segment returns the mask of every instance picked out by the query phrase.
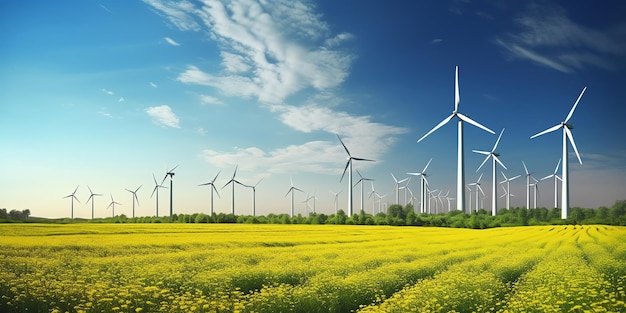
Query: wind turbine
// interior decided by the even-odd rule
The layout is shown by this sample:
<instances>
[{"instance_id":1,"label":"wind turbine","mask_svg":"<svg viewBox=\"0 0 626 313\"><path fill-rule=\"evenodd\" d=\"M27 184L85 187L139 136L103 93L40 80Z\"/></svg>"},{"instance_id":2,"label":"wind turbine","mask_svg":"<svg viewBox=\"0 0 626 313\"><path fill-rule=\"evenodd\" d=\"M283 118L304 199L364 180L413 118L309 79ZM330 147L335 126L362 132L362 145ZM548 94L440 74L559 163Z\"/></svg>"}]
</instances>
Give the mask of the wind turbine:
<instances>
[{"instance_id":1,"label":"wind turbine","mask_svg":"<svg viewBox=\"0 0 626 313\"><path fill-rule=\"evenodd\" d=\"M247 185L243 185L250 188L252 188L253 192L253 216L256 216L256 188L263 179L262 177L256 184L252 186Z\"/></svg>"},{"instance_id":2,"label":"wind turbine","mask_svg":"<svg viewBox=\"0 0 626 313\"><path fill-rule=\"evenodd\" d=\"M505 191L505 194L502 196L506 195L506 208L509 209L510 209L510 195L511 197L510 190L510 181L511 181L520 177L521 177L521 175L513 176L515 177L507 178L506 176L502 171L501 173L504 178L504 181L501 181L500 184L502 184L506 183L506 188L503 186L502 186Z\"/></svg>"},{"instance_id":3,"label":"wind turbine","mask_svg":"<svg viewBox=\"0 0 626 313\"><path fill-rule=\"evenodd\" d=\"M372 179L368 178L364 178L358 170L356 170L356 171L360 178L354 186L355 188L360 182L361 186L361 196L360 211L364 211L364 188L363 183L366 181L375 181Z\"/></svg>"},{"instance_id":4,"label":"wind turbine","mask_svg":"<svg viewBox=\"0 0 626 313\"><path fill-rule=\"evenodd\" d=\"M217 178L221 172L221 169L216 175L214 178L214 179L209 182L203 184L197 185L200 186L210 186L211 192L211 202L210 215L213 216L214 211L213 206L214 208L214 200L213 191L215 191L220 198L221 198L214 184Z\"/></svg>"},{"instance_id":5,"label":"wind turbine","mask_svg":"<svg viewBox=\"0 0 626 313\"><path fill-rule=\"evenodd\" d=\"M501 155L495 151L499 142L504 131L504 127L500 134L491 151L471 150L475 153L486 155L487 156L475 172L478 172L490 157L492 160L492 216L496 216L497 210L497 180L496 182L497 176L497 169L496 162L500 164L504 169L507 169L505 165L497 157Z\"/></svg>"},{"instance_id":6,"label":"wind turbine","mask_svg":"<svg viewBox=\"0 0 626 313\"><path fill-rule=\"evenodd\" d=\"M562 219L566 219L569 211L569 181L568 158L568 146L567 141L569 140L580 163L582 166L582 162L571 132L573 125L568 123L573 114L573 113L585 91L587 87L584 87L576 101L564 121L556 125L530 137L531 139L547 133L555 131L561 128L563 129L562 150L562 176L561 174L562 182Z\"/></svg>"},{"instance_id":7,"label":"wind turbine","mask_svg":"<svg viewBox=\"0 0 626 313\"><path fill-rule=\"evenodd\" d=\"M156 208L155 213L156 211L156 217L160 216L158 214L159 211L158 208L158 198L159 200L158 189L161 188L167 188L162 185L158 184L158 183L153 173L153 178L155 185L155 186L150 197L151 198L155 193L156 191Z\"/></svg>"},{"instance_id":8,"label":"wind turbine","mask_svg":"<svg viewBox=\"0 0 626 313\"><path fill-rule=\"evenodd\" d=\"M334 197L335 214L337 214L338 210L338 197L341 192L342 191L337 192L333 192L331 190L331 193L333 193Z\"/></svg>"},{"instance_id":9,"label":"wind turbine","mask_svg":"<svg viewBox=\"0 0 626 313\"><path fill-rule=\"evenodd\" d=\"M405 178L399 181L396 178L393 174L392 172L391 175L394 180L395 184L396 200L396 204L399 204L399 189L400 189L399 185L404 182L408 180L410 178Z\"/></svg>"},{"instance_id":10,"label":"wind turbine","mask_svg":"<svg viewBox=\"0 0 626 313\"><path fill-rule=\"evenodd\" d=\"M531 185L534 189L534 207L536 210L537 206L537 199L539 195L538 183L541 182L533 177L533 180L536 181L532 184Z\"/></svg>"},{"instance_id":11,"label":"wind turbine","mask_svg":"<svg viewBox=\"0 0 626 313\"><path fill-rule=\"evenodd\" d=\"M531 178L535 179L532 176L533 173L529 173L524 161L522 161L524 167L526 179L527 194L526 201L526 208L529 209L530 209L530 189L531 185L530 180Z\"/></svg>"},{"instance_id":12,"label":"wind turbine","mask_svg":"<svg viewBox=\"0 0 626 313\"><path fill-rule=\"evenodd\" d=\"M285 197L291 193L291 217L294 217L294 192L292 191L296 190L301 192L305 192L304 191L294 186L293 183L291 176L290 179L291 186L287 193L286 193Z\"/></svg>"},{"instance_id":13,"label":"wind turbine","mask_svg":"<svg viewBox=\"0 0 626 313\"><path fill-rule=\"evenodd\" d=\"M71 217L72 221L74 219L73 214L73 202L75 198L80 204L80 202L76 196L75 195L79 186L77 186L75 190L71 194L64 197L62 198L71 198Z\"/></svg>"},{"instance_id":14,"label":"wind turbine","mask_svg":"<svg viewBox=\"0 0 626 313\"><path fill-rule=\"evenodd\" d=\"M167 171L161 184L165 181L168 176L170 177L170 217L173 216L173 176L175 175L174 171L178 166L178 165L171 169L172 170Z\"/></svg>"},{"instance_id":15,"label":"wind turbine","mask_svg":"<svg viewBox=\"0 0 626 313\"><path fill-rule=\"evenodd\" d=\"M467 189L469 193L469 202L468 200L470 212L472 211L472 191L468 183L468 185L465 186Z\"/></svg>"},{"instance_id":16,"label":"wind turbine","mask_svg":"<svg viewBox=\"0 0 626 313\"><path fill-rule=\"evenodd\" d=\"M543 181L550 178L554 178L554 208L558 208L558 180L562 180L561 179L557 174L558 169L561 162L560 158L553 173L553 174L547 176L539 180Z\"/></svg>"},{"instance_id":17,"label":"wind turbine","mask_svg":"<svg viewBox=\"0 0 626 313\"><path fill-rule=\"evenodd\" d=\"M432 157L421 172L413 173L406 173L409 175L420 176L421 195L421 200L420 209L421 213L425 213L426 211L426 205L425 200L427 196L427 185L428 183L426 178L428 175L426 172L427 169L432 160Z\"/></svg>"},{"instance_id":18,"label":"wind turbine","mask_svg":"<svg viewBox=\"0 0 626 313\"><path fill-rule=\"evenodd\" d=\"M138 190L143 186L141 184L137 189L133 191L128 189L125 189L132 194L133 207L132 212L132 216L134 219L135 215L135 199L137 203L138 206L139 204L139 203L137 195Z\"/></svg>"},{"instance_id":19,"label":"wind turbine","mask_svg":"<svg viewBox=\"0 0 626 313\"><path fill-rule=\"evenodd\" d=\"M451 205L451 201L454 200L455 200L455 198L447 196L446 195L446 199L448 204L448 212L450 212Z\"/></svg>"},{"instance_id":20,"label":"wind turbine","mask_svg":"<svg viewBox=\"0 0 626 313\"><path fill-rule=\"evenodd\" d=\"M91 218L93 221L94 217L94 202L95 196L102 196L102 194L97 194L93 193L89 186L87 186L90 192L90 196L87 201L87 204L91 199L92 207L92 214Z\"/></svg>"},{"instance_id":21,"label":"wind turbine","mask_svg":"<svg viewBox=\"0 0 626 313\"><path fill-rule=\"evenodd\" d=\"M503 186L501 186L504 192L500 197L500 198L505 197L507 197L507 209L510 209L509 204L509 200L511 196L514 197L515 197L515 195L510 193L510 190L508 190Z\"/></svg>"},{"instance_id":22,"label":"wind turbine","mask_svg":"<svg viewBox=\"0 0 626 313\"><path fill-rule=\"evenodd\" d=\"M227 185L232 183L232 213L234 216L235 212L235 183L245 187L248 187L235 179L235 178L238 166L237 164L232 177L222 188L223 190Z\"/></svg>"},{"instance_id":23,"label":"wind turbine","mask_svg":"<svg viewBox=\"0 0 626 313\"><path fill-rule=\"evenodd\" d=\"M484 197L484 193L481 187L480 181L483 175L483 173L481 173L481 174L477 180L476 181L476 182L468 184L468 186L472 186L472 185L476 186L476 191L475 189L476 195L476 206L475 211L478 211L480 208L480 204L479 191Z\"/></svg>"},{"instance_id":24,"label":"wind turbine","mask_svg":"<svg viewBox=\"0 0 626 313\"><path fill-rule=\"evenodd\" d=\"M457 210L464 212L465 194L465 190L464 188L465 184L464 161L463 126L463 122L467 122L477 127L493 134L496 134L492 130L476 122L458 111L460 100L458 81L458 67L457 65L455 75L455 105L454 110L451 115L446 118L422 137L417 141L418 143L435 131L452 120L454 117L458 117L458 124L457 165Z\"/></svg>"},{"instance_id":25,"label":"wind turbine","mask_svg":"<svg viewBox=\"0 0 626 313\"><path fill-rule=\"evenodd\" d=\"M112 217L115 217L115 204L121 205L121 203L115 202L112 196L112 194L109 196L111 196L111 200L112 200L110 204L108 205L106 209L109 209L107 208L112 207Z\"/></svg>"},{"instance_id":26,"label":"wind turbine","mask_svg":"<svg viewBox=\"0 0 626 313\"><path fill-rule=\"evenodd\" d=\"M348 217L352 216L353 212L353 197L352 195L353 181L352 177L353 161L375 161L373 160L355 157L352 156L346 146L338 135L337 136L346 152L348 156L347 158L347 162L342 175L340 181L341 182L349 166L348 185Z\"/></svg>"},{"instance_id":27,"label":"wind turbine","mask_svg":"<svg viewBox=\"0 0 626 313\"><path fill-rule=\"evenodd\" d=\"M371 189L372 189L370 193L369 194L368 199L372 198L372 208L372 215L375 215L375 210L376 198L373 198L371 197L374 195L378 195L378 194L375 190L374 185L372 180L371 183Z\"/></svg>"}]
</instances>

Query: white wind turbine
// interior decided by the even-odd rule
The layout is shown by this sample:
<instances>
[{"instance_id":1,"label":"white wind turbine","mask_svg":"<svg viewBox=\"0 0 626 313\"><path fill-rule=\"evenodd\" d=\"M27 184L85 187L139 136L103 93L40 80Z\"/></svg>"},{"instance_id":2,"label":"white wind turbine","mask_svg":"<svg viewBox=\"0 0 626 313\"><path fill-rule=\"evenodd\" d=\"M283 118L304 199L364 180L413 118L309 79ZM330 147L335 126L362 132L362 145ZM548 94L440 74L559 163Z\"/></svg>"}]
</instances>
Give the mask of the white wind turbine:
<instances>
[{"instance_id":1,"label":"white wind turbine","mask_svg":"<svg viewBox=\"0 0 626 313\"><path fill-rule=\"evenodd\" d=\"M291 217L294 217L294 190L301 191L299 192L304 192L304 191L294 186L293 181L290 176L290 180L291 186L287 193L286 193L285 197L291 193Z\"/></svg>"},{"instance_id":2,"label":"white wind turbine","mask_svg":"<svg viewBox=\"0 0 626 313\"><path fill-rule=\"evenodd\" d=\"M253 210L252 215L255 216L256 216L256 188L260 183L263 179L262 177L256 184L252 186L247 185L243 185L247 187L252 188L253 192Z\"/></svg>"},{"instance_id":3,"label":"white wind turbine","mask_svg":"<svg viewBox=\"0 0 626 313\"><path fill-rule=\"evenodd\" d=\"M232 213L234 216L235 212L235 183L245 187L246 185L243 184L235 179L236 174L238 166L237 164L232 177L222 188L223 190L228 184L232 184Z\"/></svg>"},{"instance_id":4,"label":"white wind turbine","mask_svg":"<svg viewBox=\"0 0 626 313\"><path fill-rule=\"evenodd\" d=\"M359 184L361 184L361 196L360 211L364 211L364 185L363 185L365 181L375 181L372 179L363 177L359 171L357 169L356 171L360 178L354 186L355 187Z\"/></svg>"},{"instance_id":5,"label":"white wind turbine","mask_svg":"<svg viewBox=\"0 0 626 313\"><path fill-rule=\"evenodd\" d=\"M337 136L346 152L348 154L347 161L344 171L341 177L340 182L341 182L349 166L348 185L348 217L352 216L353 212L353 197L352 195L353 181L352 177L353 161L375 161L373 160L355 157L352 156L347 148L339 136L338 134Z\"/></svg>"},{"instance_id":6,"label":"white wind turbine","mask_svg":"<svg viewBox=\"0 0 626 313\"><path fill-rule=\"evenodd\" d=\"M170 217L173 216L173 176L175 175L174 171L178 166L178 165L171 169L172 170L167 171L161 184L163 184L165 180L166 180L169 175L170 178Z\"/></svg>"},{"instance_id":7,"label":"white wind turbine","mask_svg":"<svg viewBox=\"0 0 626 313\"><path fill-rule=\"evenodd\" d=\"M399 185L404 182L408 180L410 178L405 178L399 181L396 178L393 174L392 172L391 175L395 183L395 187L396 199L396 204L400 204L399 197L399 191L400 187Z\"/></svg>"},{"instance_id":8,"label":"white wind turbine","mask_svg":"<svg viewBox=\"0 0 626 313\"><path fill-rule=\"evenodd\" d=\"M515 195L511 193L510 194L510 190L508 190L503 186L501 186L504 192L500 197L500 198L507 197L507 209L510 209L509 202L510 197L515 197Z\"/></svg>"},{"instance_id":9,"label":"white wind turbine","mask_svg":"<svg viewBox=\"0 0 626 313\"><path fill-rule=\"evenodd\" d=\"M452 120L454 117L458 117L458 125L457 162L457 195L458 199L457 204L457 210L465 212L463 206L465 202L465 189L464 154L463 131L463 122L467 122L477 127L493 134L495 134L495 132L471 119L458 111L460 100L458 81L458 67L457 65L455 75L455 105L454 110L451 115L446 118L422 137L418 141L418 143L435 131Z\"/></svg>"},{"instance_id":10,"label":"white wind turbine","mask_svg":"<svg viewBox=\"0 0 626 313\"><path fill-rule=\"evenodd\" d=\"M158 191L159 188L168 188L164 186L159 184L156 179L153 173L153 178L155 185L155 186L150 197L151 199L154 195L156 191L156 207L155 211L156 213L156 217L160 216L159 215L158 202L159 198Z\"/></svg>"},{"instance_id":11,"label":"white wind turbine","mask_svg":"<svg viewBox=\"0 0 626 313\"><path fill-rule=\"evenodd\" d=\"M112 194L109 196L111 196L111 200L112 200L110 204L108 205L106 209L109 209L107 208L112 207L112 217L115 217L115 204L121 205L121 203L115 202L112 196Z\"/></svg>"},{"instance_id":12,"label":"white wind turbine","mask_svg":"<svg viewBox=\"0 0 626 313\"><path fill-rule=\"evenodd\" d=\"M502 186L505 191L505 194L502 196L506 195L506 207L507 209L511 209L510 204L510 195L511 197L510 188L510 181L511 181L520 177L521 177L521 175L513 176L515 177L507 178L506 176L502 171L501 173L504 178L504 181L501 181L500 184L506 184L506 188L503 186Z\"/></svg>"},{"instance_id":13,"label":"white wind turbine","mask_svg":"<svg viewBox=\"0 0 626 313\"><path fill-rule=\"evenodd\" d=\"M556 125L530 137L531 139L559 129L563 129L562 150L562 176L561 174L562 181L562 219L566 219L569 211L569 181L568 158L568 146L567 141L569 140L580 163L582 166L582 162L571 132L573 125L568 123L587 87L584 87L576 101L564 121Z\"/></svg>"},{"instance_id":14,"label":"white wind turbine","mask_svg":"<svg viewBox=\"0 0 626 313\"><path fill-rule=\"evenodd\" d=\"M481 173L479 177L476 181L476 182L468 184L468 186L476 186L475 193L476 191L476 195L475 198L476 204L475 211L477 211L481 208L480 205L480 200L479 191L484 197L484 192L481 187L480 181L483 175L483 173Z\"/></svg>"},{"instance_id":15,"label":"white wind turbine","mask_svg":"<svg viewBox=\"0 0 626 313\"><path fill-rule=\"evenodd\" d=\"M213 216L214 210L214 197L213 192L214 190L217 194L219 198L221 198L218 191L217 190L215 185L214 184L217 178L221 172L221 169L216 175L212 181L198 185L199 186L211 186L209 187L211 190L211 200L210 215ZM158 198L158 193L157 196Z\"/></svg>"},{"instance_id":16,"label":"white wind turbine","mask_svg":"<svg viewBox=\"0 0 626 313\"><path fill-rule=\"evenodd\" d=\"M92 207L92 212L91 219L94 219L94 204L95 196L103 196L103 194L97 194L93 193L89 186L87 186L90 192L90 196L87 201L88 204L91 199Z\"/></svg>"},{"instance_id":17,"label":"white wind turbine","mask_svg":"<svg viewBox=\"0 0 626 313\"><path fill-rule=\"evenodd\" d=\"M71 217L72 221L74 219L73 214L73 203L75 198L80 204L80 202L76 196L75 195L79 186L77 186L75 190L71 194L64 197L62 198L71 198Z\"/></svg>"},{"instance_id":18,"label":"white wind turbine","mask_svg":"<svg viewBox=\"0 0 626 313\"><path fill-rule=\"evenodd\" d=\"M530 180L531 178L536 179L531 175L534 173L530 173L528 170L527 166L526 166L524 161L522 161L524 167L526 179L526 187L527 191L526 202L526 208L529 209L530 209L530 189L531 185Z\"/></svg>"},{"instance_id":19,"label":"white wind turbine","mask_svg":"<svg viewBox=\"0 0 626 313\"><path fill-rule=\"evenodd\" d=\"M468 192L469 192L469 202L468 200L469 205L468 206L471 213L472 209L472 191L468 183L468 185L464 186L466 187Z\"/></svg>"},{"instance_id":20,"label":"white wind turbine","mask_svg":"<svg viewBox=\"0 0 626 313\"><path fill-rule=\"evenodd\" d=\"M447 196L446 195L446 199L448 204L448 209L447 207L448 212L450 212L451 206L451 201L454 200L455 200L455 198Z\"/></svg>"},{"instance_id":21,"label":"white wind turbine","mask_svg":"<svg viewBox=\"0 0 626 313\"><path fill-rule=\"evenodd\" d=\"M534 207L536 210L537 206L537 199L539 196L539 194L538 183L541 182L533 177L532 178L535 182L529 186L533 187L534 191Z\"/></svg>"},{"instance_id":22,"label":"white wind turbine","mask_svg":"<svg viewBox=\"0 0 626 313\"><path fill-rule=\"evenodd\" d=\"M550 178L554 178L554 208L558 208L558 181L561 180L557 173L559 166L561 162L561 158L559 160L553 173L553 174L547 176L539 180L543 181Z\"/></svg>"},{"instance_id":23,"label":"white wind turbine","mask_svg":"<svg viewBox=\"0 0 626 313\"><path fill-rule=\"evenodd\" d=\"M372 207L372 215L375 215L375 210L376 198L373 198L372 197L372 196L376 196L378 194L375 190L374 185L372 180L371 183L371 191L369 194L368 199L371 198L372 198Z\"/></svg>"},{"instance_id":24,"label":"white wind turbine","mask_svg":"<svg viewBox=\"0 0 626 313\"><path fill-rule=\"evenodd\" d=\"M132 191L133 190L125 189L132 194L132 203L133 201L132 215L133 219L135 216L135 199L137 203L138 206L139 204L139 203L137 195L138 190L143 186L141 184L136 190Z\"/></svg>"},{"instance_id":25,"label":"white wind turbine","mask_svg":"<svg viewBox=\"0 0 626 313\"><path fill-rule=\"evenodd\" d=\"M500 134L491 151L487 151L471 150L475 153L486 155L487 156L475 172L478 172L490 157L492 160L492 216L496 216L497 210L497 167L496 162L501 165L505 169L507 169L505 165L497 157L501 155L495 151L502 136L504 129L503 128Z\"/></svg>"},{"instance_id":26,"label":"white wind turbine","mask_svg":"<svg viewBox=\"0 0 626 313\"><path fill-rule=\"evenodd\" d=\"M338 197L341 192L342 191L336 192L332 192L331 190L331 192L334 196L334 202L335 210L335 214L339 213L338 212Z\"/></svg>"},{"instance_id":27,"label":"white wind turbine","mask_svg":"<svg viewBox=\"0 0 626 313\"><path fill-rule=\"evenodd\" d=\"M421 172L413 173L406 173L409 175L420 176L420 186L421 190L420 195L421 199L420 208L420 213L425 213L426 211L426 201L425 201L427 197L427 185L428 183L426 178L428 175L426 172L427 169L432 160L432 157Z\"/></svg>"}]
</instances>

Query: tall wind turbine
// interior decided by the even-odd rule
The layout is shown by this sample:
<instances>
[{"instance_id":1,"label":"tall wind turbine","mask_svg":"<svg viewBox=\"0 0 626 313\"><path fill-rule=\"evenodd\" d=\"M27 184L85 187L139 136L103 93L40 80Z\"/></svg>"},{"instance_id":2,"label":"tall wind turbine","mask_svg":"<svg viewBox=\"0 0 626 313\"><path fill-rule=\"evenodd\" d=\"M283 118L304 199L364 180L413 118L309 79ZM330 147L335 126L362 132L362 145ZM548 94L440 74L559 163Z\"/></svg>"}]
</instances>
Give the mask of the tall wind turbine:
<instances>
[{"instance_id":1,"label":"tall wind turbine","mask_svg":"<svg viewBox=\"0 0 626 313\"><path fill-rule=\"evenodd\" d=\"M458 67L457 65L455 75L455 105L454 110L451 115L446 118L422 137L418 141L418 143L435 131L452 120L456 116L458 119L457 125L458 125L457 164L457 210L465 212L463 207L465 202L465 190L464 188L465 184L464 161L463 126L463 122L467 122L477 127L493 134L496 134L492 130L476 122L458 111L459 107L460 99L458 81Z\"/></svg>"},{"instance_id":2,"label":"tall wind turbine","mask_svg":"<svg viewBox=\"0 0 626 313\"><path fill-rule=\"evenodd\" d=\"M107 208L112 207L112 217L115 217L115 204L121 205L121 203L115 202L112 196L112 194L109 196L111 196L111 200L112 200L110 204L108 205L106 209L109 209Z\"/></svg>"},{"instance_id":3,"label":"tall wind turbine","mask_svg":"<svg viewBox=\"0 0 626 313\"><path fill-rule=\"evenodd\" d=\"M396 178L393 174L392 172L391 175L395 183L396 202L396 204L400 204L399 197L399 191L400 187L399 185L404 182L408 180L410 178L405 178L399 181Z\"/></svg>"},{"instance_id":4,"label":"tall wind turbine","mask_svg":"<svg viewBox=\"0 0 626 313\"><path fill-rule=\"evenodd\" d=\"M170 178L170 217L173 216L173 176L175 175L174 171L178 166L178 165L171 169L172 170L167 171L161 184L166 180L169 175Z\"/></svg>"},{"instance_id":5,"label":"tall wind turbine","mask_svg":"<svg viewBox=\"0 0 626 313\"><path fill-rule=\"evenodd\" d=\"M511 209L510 204L510 195L511 197L510 188L510 181L511 181L520 177L521 177L521 175L513 176L515 177L507 178L506 176L502 171L501 173L504 178L504 181L499 182L502 184L505 183L506 185L506 189L503 185L503 188L505 188L506 202L506 207L507 209Z\"/></svg>"},{"instance_id":6,"label":"tall wind turbine","mask_svg":"<svg viewBox=\"0 0 626 313\"><path fill-rule=\"evenodd\" d=\"M375 161L373 160L355 157L352 156L346 146L338 135L337 136L346 152L348 156L347 158L347 162L342 175L340 181L341 182L349 166L348 181L348 217L352 216L353 212L353 197L352 195L353 181L352 177L353 161Z\"/></svg>"},{"instance_id":7,"label":"tall wind turbine","mask_svg":"<svg viewBox=\"0 0 626 313\"><path fill-rule=\"evenodd\" d=\"M531 184L530 182L531 176L534 180L534 177L532 177L532 173L529 172L527 166L526 166L524 161L522 161L524 167L526 179L526 187L527 191L526 202L526 209L530 209L530 190Z\"/></svg>"},{"instance_id":8,"label":"tall wind turbine","mask_svg":"<svg viewBox=\"0 0 626 313\"><path fill-rule=\"evenodd\" d=\"M256 188L260 183L263 179L262 177L256 184L252 186L246 185L244 186L251 188L252 188L253 192L253 210L252 215L255 216L256 216Z\"/></svg>"},{"instance_id":9,"label":"tall wind turbine","mask_svg":"<svg viewBox=\"0 0 626 313\"><path fill-rule=\"evenodd\" d=\"M71 194L64 197L62 198L71 198L71 217L72 221L74 219L73 214L73 203L75 198L80 204L80 202L76 196L75 195L79 186L77 186L75 190Z\"/></svg>"},{"instance_id":10,"label":"tall wind turbine","mask_svg":"<svg viewBox=\"0 0 626 313\"><path fill-rule=\"evenodd\" d=\"M540 181L536 179L534 177L532 178L535 182L532 184L531 185L534 189L534 207L536 210L537 206L537 199L540 195L539 196L539 191L538 184Z\"/></svg>"},{"instance_id":11,"label":"tall wind turbine","mask_svg":"<svg viewBox=\"0 0 626 313\"><path fill-rule=\"evenodd\" d=\"M420 176L421 196L420 213L425 213L426 211L427 186L428 183L426 178L428 175L426 172L427 169L432 160L432 157L421 172L413 173L406 173L409 175Z\"/></svg>"},{"instance_id":12,"label":"tall wind turbine","mask_svg":"<svg viewBox=\"0 0 626 313\"><path fill-rule=\"evenodd\" d=\"M132 216L134 219L135 215L135 199L137 203L138 206L139 204L139 203L137 195L138 190L143 186L141 184L137 189L133 191L134 190L125 189L132 194L133 207L132 212Z\"/></svg>"},{"instance_id":13,"label":"tall wind turbine","mask_svg":"<svg viewBox=\"0 0 626 313\"><path fill-rule=\"evenodd\" d=\"M290 176L290 180L291 186L287 193L286 193L285 197L291 193L291 217L294 217L294 190L301 191L299 192L304 192L304 191L298 188L293 185L293 181Z\"/></svg>"},{"instance_id":14,"label":"tall wind turbine","mask_svg":"<svg viewBox=\"0 0 626 313\"><path fill-rule=\"evenodd\" d=\"M562 150L562 176L561 174L562 182L562 219L566 219L569 211L569 181L568 158L568 146L567 141L569 140L580 163L582 166L582 162L571 132L573 125L568 123L573 114L573 113L585 91L587 87L584 87L576 101L564 121L556 125L530 137L531 139L559 129L563 129Z\"/></svg>"},{"instance_id":15,"label":"tall wind turbine","mask_svg":"<svg viewBox=\"0 0 626 313\"><path fill-rule=\"evenodd\" d=\"M236 174L238 166L237 164L232 177L222 188L222 189L226 187L227 185L232 183L232 213L234 216L235 212L235 183L245 187L247 186L243 184L235 179Z\"/></svg>"},{"instance_id":16,"label":"tall wind turbine","mask_svg":"<svg viewBox=\"0 0 626 313\"><path fill-rule=\"evenodd\" d=\"M559 160L553 173L553 174L547 176L539 180L543 181L550 178L554 178L554 208L558 208L558 181L562 179L557 175L557 173L561 160L560 158Z\"/></svg>"},{"instance_id":17,"label":"tall wind turbine","mask_svg":"<svg viewBox=\"0 0 626 313\"><path fill-rule=\"evenodd\" d=\"M375 181L372 179L363 177L361 174L357 169L356 171L360 178L357 182L353 187L355 187L359 184L361 184L361 196L360 211L364 211L364 186L363 186L365 181Z\"/></svg>"},{"instance_id":18,"label":"tall wind turbine","mask_svg":"<svg viewBox=\"0 0 626 313\"><path fill-rule=\"evenodd\" d=\"M214 184L216 182L215 181L221 172L221 169L216 175L212 181L202 184L198 185L199 186L210 186L211 192L211 200L210 215L213 216L214 211L213 207L214 201L213 191L215 191L220 198L219 194Z\"/></svg>"},{"instance_id":19,"label":"tall wind turbine","mask_svg":"<svg viewBox=\"0 0 626 313\"><path fill-rule=\"evenodd\" d=\"M87 186L90 192L90 196L87 201L87 204L91 199L92 207L92 213L91 218L93 221L94 217L94 204L95 196L101 196L104 194L97 194L93 193L89 186Z\"/></svg>"},{"instance_id":20,"label":"tall wind turbine","mask_svg":"<svg viewBox=\"0 0 626 313\"><path fill-rule=\"evenodd\" d=\"M504 131L504 127L500 134L491 151L487 151L471 150L475 153L486 155L487 156L475 172L478 172L490 157L492 160L492 216L496 216L497 210L497 198L498 200L497 193L497 167L496 162L501 165L505 169L507 169L505 165L500 161L498 157L500 154L494 151L498 148L497 147L499 142Z\"/></svg>"},{"instance_id":21,"label":"tall wind turbine","mask_svg":"<svg viewBox=\"0 0 626 313\"><path fill-rule=\"evenodd\" d=\"M153 173L153 178L155 185L155 186L150 197L151 198L155 193L156 191L156 210L155 208L156 215L154 216L158 217L159 215L159 204L158 206L159 200L158 189L161 188L168 188L158 183Z\"/></svg>"}]
</instances>

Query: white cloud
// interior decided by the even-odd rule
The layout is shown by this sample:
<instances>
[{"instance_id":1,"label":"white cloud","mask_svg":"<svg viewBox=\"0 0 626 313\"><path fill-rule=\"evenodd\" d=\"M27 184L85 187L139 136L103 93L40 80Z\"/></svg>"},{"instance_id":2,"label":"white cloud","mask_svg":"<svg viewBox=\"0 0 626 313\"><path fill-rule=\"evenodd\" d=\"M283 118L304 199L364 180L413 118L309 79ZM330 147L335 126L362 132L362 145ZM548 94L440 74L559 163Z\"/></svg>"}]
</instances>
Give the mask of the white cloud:
<instances>
[{"instance_id":1,"label":"white cloud","mask_svg":"<svg viewBox=\"0 0 626 313\"><path fill-rule=\"evenodd\" d=\"M224 105L224 103L220 100L217 98L211 96L205 95L200 95L200 99L203 104L209 104L220 105Z\"/></svg>"},{"instance_id":2,"label":"white cloud","mask_svg":"<svg viewBox=\"0 0 626 313\"><path fill-rule=\"evenodd\" d=\"M431 44L437 44L442 42L443 40L439 38L434 38L436 39L431 40Z\"/></svg>"},{"instance_id":3,"label":"white cloud","mask_svg":"<svg viewBox=\"0 0 626 313\"><path fill-rule=\"evenodd\" d=\"M578 24L568 17L564 8L555 5L545 4L543 5L532 5L516 19L517 25L523 30L517 33L508 34L505 39L497 38L494 43L506 49L515 57L531 60L541 65L566 73L591 67L613 70L623 61L622 57L626 52L626 43L620 39L623 35L623 31L618 27L603 29L595 29Z\"/></svg>"},{"instance_id":4,"label":"white cloud","mask_svg":"<svg viewBox=\"0 0 626 313\"><path fill-rule=\"evenodd\" d=\"M150 82L150 86L154 87L152 88L157 88L158 87L157 84L156 84L152 82Z\"/></svg>"},{"instance_id":5,"label":"white cloud","mask_svg":"<svg viewBox=\"0 0 626 313\"><path fill-rule=\"evenodd\" d=\"M325 43L327 47L331 48L339 45L343 42L352 39L354 36L352 34L343 32L345 33L341 33L336 36L332 38L326 39Z\"/></svg>"},{"instance_id":6,"label":"white cloud","mask_svg":"<svg viewBox=\"0 0 626 313\"><path fill-rule=\"evenodd\" d=\"M152 118L154 123L166 126L176 128L180 128L179 123L179 119L171 109L168 105L162 105L160 106L150 107L145 110L148 115Z\"/></svg>"},{"instance_id":7,"label":"white cloud","mask_svg":"<svg viewBox=\"0 0 626 313\"><path fill-rule=\"evenodd\" d=\"M188 1L171 1L149 0L144 0L144 2L150 5L155 9L157 13L162 15L168 19L173 24L181 30L198 31L201 29L200 24L195 19L193 14L196 11L193 4Z\"/></svg>"},{"instance_id":8,"label":"white cloud","mask_svg":"<svg viewBox=\"0 0 626 313\"><path fill-rule=\"evenodd\" d=\"M108 95L114 95L114 92L111 91L103 88L99 90Z\"/></svg>"},{"instance_id":9,"label":"white cloud","mask_svg":"<svg viewBox=\"0 0 626 313\"><path fill-rule=\"evenodd\" d=\"M125 98L124 97L120 97L118 100L118 102L124 102L125 100Z\"/></svg>"},{"instance_id":10,"label":"white cloud","mask_svg":"<svg viewBox=\"0 0 626 313\"><path fill-rule=\"evenodd\" d=\"M171 45L176 46L180 46L180 44L172 39L168 37L164 37L165 41Z\"/></svg>"},{"instance_id":11,"label":"white cloud","mask_svg":"<svg viewBox=\"0 0 626 313\"><path fill-rule=\"evenodd\" d=\"M202 136L205 136L207 132L204 128L200 127L198 128L196 128L196 132Z\"/></svg>"}]
</instances>

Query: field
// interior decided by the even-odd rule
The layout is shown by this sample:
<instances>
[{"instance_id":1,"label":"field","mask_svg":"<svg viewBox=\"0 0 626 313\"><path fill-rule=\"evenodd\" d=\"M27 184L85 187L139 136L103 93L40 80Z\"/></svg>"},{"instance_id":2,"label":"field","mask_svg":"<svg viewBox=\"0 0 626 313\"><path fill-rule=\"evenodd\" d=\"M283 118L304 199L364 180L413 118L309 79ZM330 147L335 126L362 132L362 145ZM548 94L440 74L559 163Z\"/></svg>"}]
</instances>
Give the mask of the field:
<instances>
[{"instance_id":1,"label":"field","mask_svg":"<svg viewBox=\"0 0 626 313\"><path fill-rule=\"evenodd\" d=\"M626 227L604 226L543 226L500 228L485 230L413 227L307 225L177 224L80 224L58 225L32 224L0 225L0 312L352 312L451 312L626 312Z\"/></svg>"}]
</instances>

